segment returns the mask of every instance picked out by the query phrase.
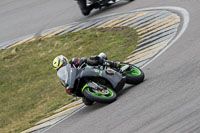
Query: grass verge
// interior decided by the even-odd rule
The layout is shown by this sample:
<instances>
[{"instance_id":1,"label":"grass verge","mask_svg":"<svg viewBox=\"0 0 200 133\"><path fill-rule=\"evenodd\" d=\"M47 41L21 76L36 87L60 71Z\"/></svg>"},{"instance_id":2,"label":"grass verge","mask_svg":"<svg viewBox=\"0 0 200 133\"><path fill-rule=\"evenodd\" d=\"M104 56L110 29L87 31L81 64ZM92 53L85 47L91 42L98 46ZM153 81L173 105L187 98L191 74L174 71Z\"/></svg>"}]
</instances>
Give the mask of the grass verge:
<instances>
[{"instance_id":1,"label":"grass verge","mask_svg":"<svg viewBox=\"0 0 200 133\"><path fill-rule=\"evenodd\" d=\"M93 29L70 33L60 36L55 36L51 38L47 38L42 40L37 40L0 51L0 71L1 75L0 80L0 132L4 133L11 132L20 132L32 126L37 122L53 114L55 110L71 102L73 98L65 93L65 89L60 84L55 71L52 66L53 59L58 55L62 54L69 58L76 57L81 57L83 56L88 57L92 55L96 55L101 52L105 52L110 60L117 61L123 61L135 49L138 38L135 30L127 27L117 27L115 28Z\"/></svg>"}]
</instances>

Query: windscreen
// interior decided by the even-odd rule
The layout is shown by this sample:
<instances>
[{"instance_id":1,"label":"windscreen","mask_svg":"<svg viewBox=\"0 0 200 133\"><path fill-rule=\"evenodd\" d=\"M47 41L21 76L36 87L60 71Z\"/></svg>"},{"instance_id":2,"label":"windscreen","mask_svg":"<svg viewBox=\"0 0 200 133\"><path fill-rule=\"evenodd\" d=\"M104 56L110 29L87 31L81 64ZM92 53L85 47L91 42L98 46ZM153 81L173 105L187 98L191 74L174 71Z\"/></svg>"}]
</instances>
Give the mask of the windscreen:
<instances>
[{"instance_id":1,"label":"windscreen","mask_svg":"<svg viewBox=\"0 0 200 133\"><path fill-rule=\"evenodd\" d=\"M66 64L68 65L64 66L58 70L57 74L63 85L64 86L70 89L74 87L74 82L75 84L77 70L75 68L71 68L71 65L70 64Z\"/></svg>"}]
</instances>

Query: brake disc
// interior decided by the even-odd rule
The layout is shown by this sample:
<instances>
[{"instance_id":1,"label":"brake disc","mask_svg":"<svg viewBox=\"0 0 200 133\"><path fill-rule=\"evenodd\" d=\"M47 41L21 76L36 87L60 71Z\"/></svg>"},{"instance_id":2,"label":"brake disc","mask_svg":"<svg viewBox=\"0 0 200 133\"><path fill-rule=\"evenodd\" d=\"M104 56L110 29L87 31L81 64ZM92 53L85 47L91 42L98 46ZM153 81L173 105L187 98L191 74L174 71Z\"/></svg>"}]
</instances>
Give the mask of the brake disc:
<instances>
[{"instance_id":1,"label":"brake disc","mask_svg":"<svg viewBox=\"0 0 200 133\"><path fill-rule=\"evenodd\" d=\"M97 93L104 95L108 95L109 93L110 92L106 89L101 90L97 89L93 89L94 92Z\"/></svg>"}]
</instances>

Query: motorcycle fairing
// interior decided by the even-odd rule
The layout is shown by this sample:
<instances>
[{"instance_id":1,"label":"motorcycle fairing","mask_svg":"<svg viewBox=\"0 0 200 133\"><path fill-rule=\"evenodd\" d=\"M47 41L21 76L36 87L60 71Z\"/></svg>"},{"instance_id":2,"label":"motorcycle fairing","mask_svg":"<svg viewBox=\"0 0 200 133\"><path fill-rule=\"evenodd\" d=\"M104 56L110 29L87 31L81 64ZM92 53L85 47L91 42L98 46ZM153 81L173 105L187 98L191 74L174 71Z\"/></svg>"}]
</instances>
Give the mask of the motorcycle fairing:
<instances>
[{"instance_id":1,"label":"motorcycle fairing","mask_svg":"<svg viewBox=\"0 0 200 133\"><path fill-rule=\"evenodd\" d=\"M65 89L70 89L74 88L74 86L76 79L77 73L77 69L73 68L72 68L70 64L66 64L68 65L62 67L58 70L57 75L60 79L62 84L64 85L62 86L68 87Z\"/></svg>"},{"instance_id":2,"label":"motorcycle fairing","mask_svg":"<svg viewBox=\"0 0 200 133\"><path fill-rule=\"evenodd\" d=\"M124 80L125 82L125 78L123 78L121 74L117 72L116 72L113 74L112 75L108 74L107 73L105 70L95 68L95 67L93 68L89 67L85 67L80 74L80 78L91 78L100 77L104 78L108 81L110 82L113 87L114 90L118 92L119 91L122 89L125 83Z\"/></svg>"}]
</instances>

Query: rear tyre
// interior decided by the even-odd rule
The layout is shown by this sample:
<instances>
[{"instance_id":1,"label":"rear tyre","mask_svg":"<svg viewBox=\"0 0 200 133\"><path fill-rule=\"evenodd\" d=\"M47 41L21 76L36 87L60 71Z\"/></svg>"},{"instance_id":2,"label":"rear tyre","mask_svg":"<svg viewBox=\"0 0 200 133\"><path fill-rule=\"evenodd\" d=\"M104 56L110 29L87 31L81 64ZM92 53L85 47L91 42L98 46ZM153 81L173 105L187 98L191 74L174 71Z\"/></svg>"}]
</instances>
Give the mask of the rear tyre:
<instances>
[{"instance_id":1,"label":"rear tyre","mask_svg":"<svg viewBox=\"0 0 200 133\"><path fill-rule=\"evenodd\" d=\"M122 68L124 65L130 65L130 68L122 73L126 75L126 83L131 84L132 84L136 85L144 81L145 76L144 73L140 68L133 65L127 64L120 64Z\"/></svg>"},{"instance_id":2,"label":"rear tyre","mask_svg":"<svg viewBox=\"0 0 200 133\"><path fill-rule=\"evenodd\" d=\"M101 92L95 91L97 90L90 87L86 87L83 91L84 96L91 101L94 101L100 103L107 104L111 103L115 101L117 97L116 92L109 88L105 88L104 91L106 92L104 95L102 90Z\"/></svg>"},{"instance_id":3,"label":"rear tyre","mask_svg":"<svg viewBox=\"0 0 200 133\"><path fill-rule=\"evenodd\" d=\"M83 103L88 106L89 106L91 105L95 102L88 99L85 97L83 97L82 100Z\"/></svg>"}]
</instances>

